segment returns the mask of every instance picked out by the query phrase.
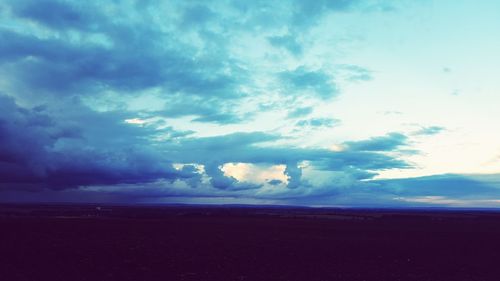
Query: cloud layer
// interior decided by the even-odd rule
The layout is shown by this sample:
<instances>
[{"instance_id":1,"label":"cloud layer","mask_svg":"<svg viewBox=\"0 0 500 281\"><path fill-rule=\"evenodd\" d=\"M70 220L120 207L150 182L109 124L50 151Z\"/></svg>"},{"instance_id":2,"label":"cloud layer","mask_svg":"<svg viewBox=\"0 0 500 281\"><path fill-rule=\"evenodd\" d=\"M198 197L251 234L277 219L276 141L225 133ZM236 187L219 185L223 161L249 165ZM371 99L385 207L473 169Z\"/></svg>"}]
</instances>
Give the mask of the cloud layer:
<instances>
[{"instance_id":1,"label":"cloud layer","mask_svg":"<svg viewBox=\"0 0 500 281\"><path fill-rule=\"evenodd\" d=\"M421 187L428 179L400 181L374 180L381 171L413 168L413 164L407 160L413 137L437 135L445 129L437 126L424 127L416 133L390 132L356 140L344 138L329 139L332 131L343 124L332 112L320 108L344 95L343 87L352 83L363 83L374 79L374 73L362 66L325 60L314 52L315 29L322 20L342 13L388 11L390 7L378 1L304 1L266 2L216 1L212 3L195 1L116 1L105 3L96 1L19 0L0 3L0 75L0 189L10 201L43 200L69 201L105 199L130 202L168 202L181 197L187 202L201 198L237 199L246 202L260 202L306 204L329 204L325 200L347 204L365 203L370 194L379 194L380 202L408 202L420 196L462 195L441 188L441 183L468 185L460 191L470 194L474 188L494 193L495 189L464 178L437 179L436 189ZM326 135L321 143L307 142L312 134ZM402 185L408 186L408 191L400 191Z\"/></svg>"}]
</instances>

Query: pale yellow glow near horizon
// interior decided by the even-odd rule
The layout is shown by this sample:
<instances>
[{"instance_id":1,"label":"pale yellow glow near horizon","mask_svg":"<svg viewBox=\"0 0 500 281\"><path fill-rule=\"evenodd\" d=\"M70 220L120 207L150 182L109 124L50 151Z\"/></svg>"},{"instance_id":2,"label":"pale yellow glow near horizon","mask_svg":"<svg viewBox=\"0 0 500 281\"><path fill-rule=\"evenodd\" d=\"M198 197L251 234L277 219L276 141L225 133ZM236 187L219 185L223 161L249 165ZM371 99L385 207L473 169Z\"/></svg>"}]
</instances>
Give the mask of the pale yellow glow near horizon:
<instances>
[{"instance_id":1,"label":"pale yellow glow near horizon","mask_svg":"<svg viewBox=\"0 0 500 281\"><path fill-rule=\"evenodd\" d=\"M243 163L225 163L221 169L225 175L233 177L241 182L245 182L264 183L270 180L280 180L286 185L288 181L287 177L284 173L286 166L284 165L280 165L262 166L253 164Z\"/></svg>"},{"instance_id":2,"label":"pale yellow glow near horizon","mask_svg":"<svg viewBox=\"0 0 500 281\"><path fill-rule=\"evenodd\" d=\"M125 122L129 124L133 124L140 125L144 124L148 121L138 118L132 118L130 119L125 119Z\"/></svg>"},{"instance_id":3,"label":"pale yellow glow near horizon","mask_svg":"<svg viewBox=\"0 0 500 281\"><path fill-rule=\"evenodd\" d=\"M417 177L440 174L495 174L500 173L500 137L493 131L479 128L471 129L460 128L443 132L433 136L413 138L411 148L418 152L413 155L402 155L401 158L410 163L413 167L406 169L393 169L379 172L378 178L382 178L386 179L395 178Z\"/></svg>"},{"instance_id":4,"label":"pale yellow glow near horizon","mask_svg":"<svg viewBox=\"0 0 500 281\"><path fill-rule=\"evenodd\" d=\"M343 145L339 144L334 144L332 145L328 148L332 151L336 152L340 152L346 149L345 148Z\"/></svg>"},{"instance_id":5,"label":"pale yellow glow near horizon","mask_svg":"<svg viewBox=\"0 0 500 281\"><path fill-rule=\"evenodd\" d=\"M394 200L407 202L414 203L423 203L427 204L451 206L460 207L477 206L488 207L498 207L500 204L500 199L456 199L450 198L443 196L420 196L418 197L399 197L393 198Z\"/></svg>"}]
</instances>

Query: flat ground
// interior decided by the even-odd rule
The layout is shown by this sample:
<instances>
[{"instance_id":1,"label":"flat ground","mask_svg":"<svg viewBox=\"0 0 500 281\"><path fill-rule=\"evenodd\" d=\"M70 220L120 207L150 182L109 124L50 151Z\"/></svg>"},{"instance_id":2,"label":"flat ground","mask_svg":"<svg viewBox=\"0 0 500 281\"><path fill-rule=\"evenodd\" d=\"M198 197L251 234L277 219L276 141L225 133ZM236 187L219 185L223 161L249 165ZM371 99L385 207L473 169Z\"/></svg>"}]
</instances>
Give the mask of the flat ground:
<instances>
[{"instance_id":1,"label":"flat ground","mask_svg":"<svg viewBox=\"0 0 500 281\"><path fill-rule=\"evenodd\" d=\"M128 280L297 280L305 281L324 280L384 280L416 280L420 281L431 280L500 280L500 213L481 211L408 211L265 208L153 207L39 206L4 205L0 207L0 280L12 281L21 280L31 281Z\"/></svg>"}]
</instances>

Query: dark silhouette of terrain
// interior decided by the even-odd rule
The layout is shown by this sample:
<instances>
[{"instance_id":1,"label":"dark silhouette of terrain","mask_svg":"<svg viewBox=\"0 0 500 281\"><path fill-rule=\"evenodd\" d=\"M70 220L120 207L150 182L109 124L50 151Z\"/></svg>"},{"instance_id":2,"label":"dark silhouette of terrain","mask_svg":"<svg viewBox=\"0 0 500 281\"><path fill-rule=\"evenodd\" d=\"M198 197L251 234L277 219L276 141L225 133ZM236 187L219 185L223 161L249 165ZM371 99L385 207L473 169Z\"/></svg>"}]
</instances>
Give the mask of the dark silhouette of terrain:
<instances>
[{"instance_id":1,"label":"dark silhouette of terrain","mask_svg":"<svg viewBox=\"0 0 500 281\"><path fill-rule=\"evenodd\" d=\"M112 280L299 280L303 281L326 280L384 280L413 280L417 281L436 280L500 280L500 213L486 210L359 210L255 207L161 206L128 207L122 206L61 205L1 205L0 210L0 280L12 281L19 280L34 281L39 280L64 281L95 280L99 281Z\"/></svg>"}]
</instances>

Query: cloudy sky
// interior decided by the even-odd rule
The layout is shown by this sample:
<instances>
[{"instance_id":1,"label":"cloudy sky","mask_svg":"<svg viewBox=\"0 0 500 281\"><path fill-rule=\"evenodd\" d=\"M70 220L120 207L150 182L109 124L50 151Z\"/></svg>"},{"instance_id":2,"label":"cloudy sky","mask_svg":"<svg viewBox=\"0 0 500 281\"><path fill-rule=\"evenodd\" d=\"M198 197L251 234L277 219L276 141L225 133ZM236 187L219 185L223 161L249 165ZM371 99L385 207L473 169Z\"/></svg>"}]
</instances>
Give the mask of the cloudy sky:
<instances>
[{"instance_id":1,"label":"cloudy sky","mask_svg":"<svg viewBox=\"0 0 500 281\"><path fill-rule=\"evenodd\" d=\"M500 116L499 55L500 1L445 0L397 1L358 0L220 1L121 1L6 0L0 2L0 201L237 204L278 204L357 207L411 207L415 206L500 207L500 134L497 129Z\"/></svg>"}]
</instances>

